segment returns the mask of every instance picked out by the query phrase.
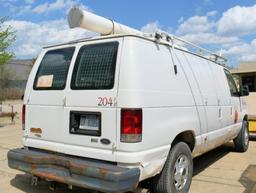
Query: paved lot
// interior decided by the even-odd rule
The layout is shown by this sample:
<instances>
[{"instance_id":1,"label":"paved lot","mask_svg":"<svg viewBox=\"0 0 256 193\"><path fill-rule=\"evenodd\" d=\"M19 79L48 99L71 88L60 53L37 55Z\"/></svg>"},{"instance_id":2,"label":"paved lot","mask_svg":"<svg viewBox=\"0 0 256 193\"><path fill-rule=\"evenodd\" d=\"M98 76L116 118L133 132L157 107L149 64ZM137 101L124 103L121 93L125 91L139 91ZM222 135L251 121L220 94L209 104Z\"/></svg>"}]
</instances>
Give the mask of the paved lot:
<instances>
[{"instance_id":1,"label":"paved lot","mask_svg":"<svg viewBox=\"0 0 256 193\"><path fill-rule=\"evenodd\" d=\"M245 153L237 153L233 151L233 144L229 143L194 160L194 170L195 170L190 193L256 193L256 142L252 139L249 150ZM20 116L19 114L16 120L16 124L10 124L10 120L6 119L0 119L0 125L5 123L3 127L0 126L0 193L50 193L49 184L43 181L36 187L30 186L31 177L20 172L8 168L7 163L6 154L9 149L22 146L21 136L22 134L20 120ZM56 193L66 193L71 192L80 193L91 192L77 188L72 191L67 189L65 185L61 185L56 188Z\"/></svg>"}]
</instances>

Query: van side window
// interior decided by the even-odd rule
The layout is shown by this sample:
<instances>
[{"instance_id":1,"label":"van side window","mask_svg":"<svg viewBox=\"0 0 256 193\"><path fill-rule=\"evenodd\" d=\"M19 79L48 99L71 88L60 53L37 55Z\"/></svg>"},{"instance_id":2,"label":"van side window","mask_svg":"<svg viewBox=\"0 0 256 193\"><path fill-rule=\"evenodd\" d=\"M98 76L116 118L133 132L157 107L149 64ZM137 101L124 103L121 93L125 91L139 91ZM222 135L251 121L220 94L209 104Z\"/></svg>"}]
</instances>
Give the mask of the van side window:
<instances>
[{"instance_id":1,"label":"van side window","mask_svg":"<svg viewBox=\"0 0 256 193\"><path fill-rule=\"evenodd\" d=\"M37 90L61 90L65 88L66 80L69 67L75 48L73 47L68 47L70 48L66 48L48 51L44 56L41 62L38 70L36 76L34 83L34 89Z\"/></svg>"},{"instance_id":2,"label":"van side window","mask_svg":"<svg viewBox=\"0 0 256 193\"><path fill-rule=\"evenodd\" d=\"M230 72L225 69L224 70L225 74L227 78L228 83L230 90L231 96L238 96L238 90L235 82L233 78L233 77Z\"/></svg>"},{"instance_id":3,"label":"van side window","mask_svg":"<svg viewBox=\"0 0 256 193\"><path fill-rule=\"evenodd\" d=\"M81 48L78 54L73 73L72 77L71 88L74 89L90 90L103 89L112 89L114 85L115 71L117 54L118 46L118 42L109 42L111 43L106 43L90 45L86 45Z\"/></svg>"}]
</instances>

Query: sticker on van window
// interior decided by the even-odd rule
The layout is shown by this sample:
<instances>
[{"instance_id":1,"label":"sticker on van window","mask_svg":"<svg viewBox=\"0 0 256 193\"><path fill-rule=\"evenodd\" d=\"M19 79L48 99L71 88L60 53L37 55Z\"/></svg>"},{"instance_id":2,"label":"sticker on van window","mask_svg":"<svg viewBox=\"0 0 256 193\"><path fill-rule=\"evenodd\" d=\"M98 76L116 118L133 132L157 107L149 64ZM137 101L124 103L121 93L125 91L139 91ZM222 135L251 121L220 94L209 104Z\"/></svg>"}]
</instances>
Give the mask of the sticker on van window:
<instances>
[{"instance_id":1,"label":"sticker on van window","mask_svg":"<svg viewBox=\"0 0 256 193\"><path fill-rule=\"evenodd\" d=\"M53 77L55 76L51 75L45 75L41 76L38 78L37 85L35 85L39 88L44 87L52 87L53 81Z\"/></svg>"}]
</instances>

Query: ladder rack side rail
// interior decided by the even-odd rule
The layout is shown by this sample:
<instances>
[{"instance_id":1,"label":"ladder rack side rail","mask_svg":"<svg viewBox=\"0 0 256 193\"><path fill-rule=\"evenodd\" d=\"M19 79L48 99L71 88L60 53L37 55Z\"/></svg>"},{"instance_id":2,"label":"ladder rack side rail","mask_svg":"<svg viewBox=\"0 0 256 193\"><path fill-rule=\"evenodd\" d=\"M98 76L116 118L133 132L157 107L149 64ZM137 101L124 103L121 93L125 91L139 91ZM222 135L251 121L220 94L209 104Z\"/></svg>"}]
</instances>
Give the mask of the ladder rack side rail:
<instances>
[{"instance_id":1,"label":"ladder rack side rail","mask_svg":"<svg viewBox=\"0 0 256 193\"><path fill-rule=\"evenodd\" d=\"M224 60L225 61L227 61L227 59L223 57L218 55L219 54L214 53L211 51L201 47L195 44L185 40L176 36L173 36L174 40L177 40L190 45L194 47L199 49L200 50L210 54L217 57L218 58L220 58Z\"/></svg>"},{"instance_id":2,"label":"ladder rack side rail","mask_svg":"<svg viewBox=\"0 0 256 193\"><path fill-rule=\"evenodd\" d=\"M223 63L224 62L227 62L227 59L215 53L214 53L211 51L201 47L193 43L183 39L164 31L159 31L159 30L155 33L160 33L160 34L165 36L173 41L173 40L175 41L179 41L186 44L191 46L197 49L202 52L202 51L206 53L210 54L210 56L214 56L216 59L207 58L210 59L211 61L218 62L218 59L221 59ZM192 51L190 52L193 53L197 55L198 55L198 53L196 53ZM202 57L206 58L208 57L204 56ZM201 56L203 55L201 55L199 54Z\"/></svg>"}]
</instances>

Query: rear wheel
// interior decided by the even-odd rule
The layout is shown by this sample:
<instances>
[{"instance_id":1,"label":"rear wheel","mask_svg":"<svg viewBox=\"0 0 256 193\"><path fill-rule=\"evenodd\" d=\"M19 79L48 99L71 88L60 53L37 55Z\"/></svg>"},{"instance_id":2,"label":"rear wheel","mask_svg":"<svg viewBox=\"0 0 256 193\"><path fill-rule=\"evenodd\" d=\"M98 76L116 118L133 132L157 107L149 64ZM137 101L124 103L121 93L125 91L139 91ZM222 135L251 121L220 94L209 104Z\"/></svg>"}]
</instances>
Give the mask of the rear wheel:
<instances>
[{"instance_id":1,"label":"rear wheel","mask_svg":"<svg viewBox=\"0 0 256 193\"><path fill-rule=\"evenodd\" d=\"M179 142L173 147L169 153L167 160L163 169L161 173L153 179L153 181L152 188L154 193L187 193L189 190L190 185L192 180L193 170L193 162L190 149L189 148L187 144L183 142Z\"/></svg>"},{"instance_id":2,"label":"rear wheel","mask_svg":"<svg viewBox=\"0 0 256 193\"><path fill-rule=\"evenodd\" d=\"M234 140L235 148L238 152L246 152L248 148L249 144L249 138L248 121L246 120L244 120L242 125L242 129L240 131L238 135Z\"/></svg>"}]
</instances>

